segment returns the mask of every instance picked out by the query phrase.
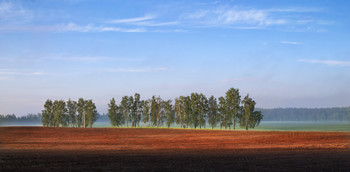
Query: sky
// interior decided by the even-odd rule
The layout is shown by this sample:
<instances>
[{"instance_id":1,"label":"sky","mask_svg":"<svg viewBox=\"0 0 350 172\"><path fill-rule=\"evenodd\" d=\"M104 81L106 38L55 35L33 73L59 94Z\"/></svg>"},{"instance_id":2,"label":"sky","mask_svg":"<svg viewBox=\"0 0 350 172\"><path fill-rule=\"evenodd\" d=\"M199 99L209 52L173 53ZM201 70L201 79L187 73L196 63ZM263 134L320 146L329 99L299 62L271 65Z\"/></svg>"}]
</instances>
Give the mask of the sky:
<instances>
[{"instance_id":1,"label":"sky","mask_svg":"<svg viewBox=\"0 0 350 172\"><path fill-rule=\"evenodd\" d=\"M101 114L107 112L109 100L114 97L119 103L123 95L130 96L137 92L141 94L141 99L148 99L155 95L159 95L164 99L171 99L195 92L222 97L229 88L238 88L242 98L247 94L257 102L256 107L265 108L290 107L302 107L313 108L350 106L350 0L295 0L291 1L271 0L238 0L212 1L198 0L184 1L96 0L0 0L0 114L11 114L22 115L41 112L46 99L61 100L84 98L93 100Z\"/></svg>"}]
</instances>

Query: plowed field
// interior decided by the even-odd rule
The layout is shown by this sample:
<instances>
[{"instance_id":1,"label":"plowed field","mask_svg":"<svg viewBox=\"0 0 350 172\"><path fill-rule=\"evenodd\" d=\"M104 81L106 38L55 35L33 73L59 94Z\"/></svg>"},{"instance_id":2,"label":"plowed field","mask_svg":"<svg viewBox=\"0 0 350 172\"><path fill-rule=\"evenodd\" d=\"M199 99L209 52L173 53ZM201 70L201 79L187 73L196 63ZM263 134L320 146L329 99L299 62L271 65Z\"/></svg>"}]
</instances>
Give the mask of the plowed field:
<instances>
[{"instance_id":1,"label":"plowed field","mask_svg":"<svg viewBox=\"0 0 350 172\"><path fill-rule=\"evenodd\" d=\"M31 170L42 171L139 171L147 170L158 171L166 170L171 171L230 171L234 170L245 171L350 171L350 132L282 132L260 131L233 131L215 130L163 129L89 128L84 129L78 128L55 128L33 127L0 127L0 171L27 171Z\"/></svg>"}]
</instances>

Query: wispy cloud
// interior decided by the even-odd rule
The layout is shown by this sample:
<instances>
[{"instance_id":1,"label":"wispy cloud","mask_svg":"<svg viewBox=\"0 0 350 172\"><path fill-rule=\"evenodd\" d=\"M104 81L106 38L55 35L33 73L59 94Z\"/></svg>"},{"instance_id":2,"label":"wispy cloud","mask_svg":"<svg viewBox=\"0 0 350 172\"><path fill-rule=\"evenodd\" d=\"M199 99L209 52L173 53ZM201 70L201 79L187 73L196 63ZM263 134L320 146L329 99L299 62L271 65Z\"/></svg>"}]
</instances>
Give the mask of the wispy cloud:
<instances>
[{"instance_id":1,"label":"wispy cloud","mask_svg":"<svg viewBox=\"0 0 350 172\"><path fill-rule=\"evenodd\" d=\"M223 83L239 82L264 82L271 81L271 80L267 78L263 78L249 77L238 77L236 78L230 78L222 80Z\"/></svg>"},{"instance_id":2,"label":"wispy cloud","mask_svg":"<svg viewBox=\"0 0 350 172\"><path fill-rule=\"evenodd\" d=\"M156 17L152 15L145 15L145 16L133 18L122 19L118 19L107 21L110 23L130 23L143 21L153 19Z\"/></svg>"},{"instance_id":3,"label":"wispy cloud","mask_svg":"<svg viewBox=\"0 0 350 172\"><path fill-rule=\"evenodd\" d=\"M103 71L108 72L115 72L130 73L142 73L149 72L149 70L145 69L135 69L119 68L106 68L108 69L103 69Z\"/></svg>"},{"instance_id":4,"label":"wispy cloud","mask_svg":"<svg viewBox=\"0 0 350 172\"><path fill-rule=\"evenodd\" d=\"M153 68L150 70L155 71L167 71L169 69L165 67L159 67L157 68Z\"/></svg>"},{"instance_id":5,"label":"wispy cloud","mask_svg":"<svg viewBox=\"0 0 350 172\"><path fill-rule=\"evenodd\" d=\"M53 59L62 60L72 61L87 62L105 61L128 61L132 62L143 61L146 59L138 58L128 58L116 57L98 56L67 56L61 55L63 56L56 57L52 57Z\"/></svg>"},{"instance_id":6,"label":"wispy cloud","mask_svg":"<svg viewBox=\"0 0 350 172\"><path fill-rule=\"evenodd\" d=\"M5 21L6 25L0 25L0 32L131 32L159 32L154 27L167 27L168 31L185 30L196 27L221 27L233 29L263 29L268 27L281 26L288 26L293 25L298 27L287 27L300 31L326 31L315 26L322 25L322 26L329 25L328 21L317 20L309 17L307 18L300 17L300 13L322 12L322 9L312 8L293 8L261 9L247 8L240 6L224 6L216 3L205 6L201 6L201 9L195 8L188 13L182 11L168 18L167 12L161 15L156 12L147 12L142 16L130 18L122 18L106 21L102 23L79 24L71 22L51 25L18 25L7 21L22 22L35 17L33 12L22 8L20 4L15 4L10 1L0 2L0 24ZM168 29L173 25L177 28ZM289 41L283 41L280 43L286 43ZM293 42L288 43L293 45Z\"/></svg>"},{"instance_id":7,"label":"wispy cloud","mask_svg":"<svg viewBox=\"0 0 350 172\"><path fill-rule=\"evenodd\" d=\"M322 9L314 8L287 8L267 9L263 9L247 8L240 6L217 6L213 6L207 7L185 14L181 16L181 23L192 26L197 27L220 27L236 29L262 29L270 27L278 28L284 27L288 30L292 31L297 30L318 31L320 24L319 20L311 17L305 17L299 14L319 13L322 12Z\"/></svg>"},{"instance_id":8,"label":"wispy cloud","mask_svg":"<svg viewBox=\"0 0 350 172\"><path fill-rule=\"evenodd\" d=\"M281 41L280 43L284 44L288 44L295 45L302 44L300 42L290 41Z\"/></svg>"},{"instance_id":9,"label":"wispy cloud","mask_svg":"<svg viewBox=\"0 0 350 172\"><path fill-rule=\"evenodd\" d=\"M109 32L107 31L116 32L146 32L147 30L143 28L128 29L115 27L100 27L102 28L97 28L98 32Z\"/></svg>"},{"instance_id":10,"label":"wispy cloud","mask_svg":"<svg viewBox=\"0 0 350 172\"><path fill-rule=\"evenodd\" d=\"M311 8L299 7L295 7L293 8L278 8L268 9L265 11L276 12L288 12L301 13L305 13L320 12L324 10L321 8Z\"/></svg>"},{"instance_id":11,"label":"wispy cloud","mask_svg":"<svg viewBox=\"0 0 350 172\"><path fill-rule=\"evenodd\" d=\"M14 4L10 1L4 1L0 2L0 22L5 22L13 24L16 24L26 22L30 20L33 16L32 12L24 9L19 5Z\"/></svg>"},{"instance_id":12,"label":"wispy cloud","mask_svg":"<svg viewBox=\"0 0 350 172\"><path fill-rule=\"evenodd\" d=\"M99 30L97 28L92 26L93 25L85 25L87 26L78 25L74 23L71 22L67 24L61 24L57 26L55 26L52 28L56 31L64 32L68 31L83 32L88 32L95 31L95 32Z\"/></svg>"},{"instance_id":13,"label":"wispy cloud","mask_svg":"<svg viewBox=\"0 0 350 172\"><path fill-rule=\"evenodd\" d=\"M245 81L251 81L255 79L253 78L228 78L230 79L225 79L221 81L224 83L236 82Z\"/></svg>"},{"instance_id":14,"label":"wispy cloud","mask_svg":"<svg viewBox=\"0 0 350 172\"><path fill-rule=\"evenodd\" d=\"M315 26L323 25L316 21L322 21L310 17L304 18L299 14L307 13L305 14L321 12L323 9L313 8L300 8L302 7L288 8L264 9L247 8L239 6L231 6L215 5L204 6L199 9L195 9L188 13L181 13L170 21L168 20L164 21L164 18L160 17L163 15L146 15L141 17L124 19L120 19L109 21L109 23L120 24L124 24L147 27L174 26L185 28L202 27L220 27L234 29L262 29L270 27L279 27L286 26L286 29L294 28L292 30L317 32L320 30Z\"/></svg>"},{"instance_id":15,"label":"wispy cloud","mask_svg":"<svg viewBox=\"0 0 350 172\"><path fill-rule=\"evenodd\" d=\"M190 32L188 30L178 29L163 30L158 30L160 29L156 30L152 30L151 32L166 33L170 33L171 32L175 33L179 33Z\"/></svg>"},{"instance_id":16,"label":"wispy cloud","mask_svg":"<svg viewBox=\"0 0 350 172\"><path fill-rule=\"evenodd\" d=\"M350 61L345 61L329 60L322 60L310 59L312 60L304 59L299 59L300 62L302 62L316 64L322 64L330 66L350 66Z\"/></svg>"},{"instance_id":17,"label":"wispy cloud","mask_svg":"<svg viewBox=\"0 0 350 172\"><path fill-rule=\"evenodd\" d=\"M165 26L176 25L180 23L178 21L166 22L160 22L149 21L145 22L139 22L133 23L134 25L145 26Z\"/></svg>"},{"instance_id":18,"label":"wispy cloud","mask_svg":"<svg viewBox=\"0 0 350 172\"><path fill-rule=\"evenodd\" d=\"M0 76L2 77L6 76L4 77L13 76L35 76L44 75L44 73L40 72L22 72L11 70L6 70L8 71L4 70L6 71L2 70L4 71L0 71Z\"/></svg>"},{"instance_id":19,"label":"wispy cloud","mask_svg":"<svg viewBox=\"0 0 350 172\"><path fill-rule=\"evenodd\" d=\"M148 30L141 28L127 28L113 27L99 26L95 26L91 24L85 25L79 25L72 22L68 22L70 23L66 23L50 26L0 26L0 32L19 32L17 31L24 32L145 32Z\"/></svg>"},{"instance_id":20,"label":"wispy cloud","mask_svg":"<svg viewBox=\"0 0 350 172\"><path fill-rule=\"evenodd\" d=\"M107 21L107 23L120 24L124 24L141 26L152 27L167 26L176 25L180 23L177 21L159 21L153 20L157 18L153 15L145 15L145 16L133 18L123 19L119 19Z\"/></svg>"},{"instance_id":21,"label":"wispy cloud","mask_svg":"<svg viewBox=\"0 0 350 172\"><path fill-rule=\"evenodd\" d=\"M0 76L0 80L7 80L12 79L10 77L6 77Z\"/></svg>"},{"instance_id":22,"label":"wispy cloud","mask_svg":"<svg viewBox=\"0 0 350 172\"><path fill-rule=\"evenodd\" d=\"M194 22L196 25L213 27L230 26L236 26L244 28L245 27L249 28L252 27L260 26L279 25L287 23L284 19L277 19L270 16L268 11L264 10L250 9L240 9L236 7L230 7L232 8L225 7L227 8L220 8L203 10L199 10L189 14L184 18L190 22Z\"/></svg>"},{"instance_id":23,"label":"wispy cloud","mask_svg":"<svg viewBox=\"0 0 350 172\"><path fill-rule=\"evenodd\" d=\"M166 71L169 69L164 67L160 67L158 68L106 68L102 69L102 71L109 72L113 72L130 73L140 73L155 72Z\"/></svg>"}]
</instances>

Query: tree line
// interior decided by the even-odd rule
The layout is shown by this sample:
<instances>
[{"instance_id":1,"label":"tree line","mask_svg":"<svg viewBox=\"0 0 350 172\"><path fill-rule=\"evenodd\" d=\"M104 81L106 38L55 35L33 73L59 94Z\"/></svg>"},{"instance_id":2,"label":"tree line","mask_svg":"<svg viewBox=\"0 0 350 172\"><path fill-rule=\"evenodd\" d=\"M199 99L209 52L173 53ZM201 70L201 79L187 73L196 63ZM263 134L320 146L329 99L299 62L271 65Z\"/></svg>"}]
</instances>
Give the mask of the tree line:
<instances>
[{"instance_id":1,"label":"tree line","mask_svg":"<svg viewBox=\"0 0 350 172\"><path fill-rule=\"evenodd\" d=\"M44 106L44 110L42 110L42 122L43 126L52 127L66 126L75 127L92 127L93 123L97 120L98 113L97 112L96 107L92 100L85 100L80 97L78 101L73 101L69 99L66 103L64 100L57 100L53 101L49 99L45 102Z\"/></svg>"},{"instance_id":2,"label":"tree line","mask_svg":"<svg viewBox=\"0 0 350 172\"><path fill-rule=\"evenodd\" d=\"M38 123L42 121L42 117L40 113L36 114L29 114L25 116L17 117L13 114L9 114L5 115L0 114L0 124L4 124L17 122L24 123Z\"/></svg>"},{"instance_id":3,"label":"tree line","mask_svg":"<svg viewBox=\"0 0 350 172\"><path fill-rule=\"evenodd\" d=\"M350 107L338 107L334 108L285 108L263 109L259 109L263 112L265 121L350 121Z\"/></svg>"},{"instance_id":4,"label":"tree line","mask_svg":"<svg viewBox=\"0 0 350 172\"><path fill-rule=\"evenodd\" d=\"M156 127L165 126L169 127L175 123L182 128L199 128L206 127L207 122L212 129L218 125L220 128L231 129L231 126L234 130L237 124L246 129L258 126L263 117L261 111L255 111L255 101L247 94L242 101L238 89L232 88L226 92L225 96L219 97L218 99L211 95L209 99L204 95L200 93L192 93L188 96L181 96L175 99L174 105L171 100L164 100L159 96L152 96L152 98L147 100L140 100L140 94L137 93L133 96L123 96L119 105L117 105L114 98L111 99L109 104L108 115L112 126L120 127L123 125L134 127L138 127L141 121L148 126Z\"/></svg>"}]
</instances>

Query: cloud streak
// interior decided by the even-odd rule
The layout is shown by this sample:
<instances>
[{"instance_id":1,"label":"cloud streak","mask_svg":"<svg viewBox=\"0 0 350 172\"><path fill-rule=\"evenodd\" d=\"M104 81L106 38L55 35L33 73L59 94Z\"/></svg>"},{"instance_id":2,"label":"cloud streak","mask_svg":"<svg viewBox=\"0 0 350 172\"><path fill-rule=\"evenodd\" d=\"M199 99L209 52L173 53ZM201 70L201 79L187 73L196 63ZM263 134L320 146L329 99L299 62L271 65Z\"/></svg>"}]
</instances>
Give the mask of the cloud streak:
<instances>
[{"instance_id":1,"label":"cloud streak","mask_svg":"<svg viewBox=\"0 0 350 172\"><path fill-rule=\"evenodd\" d=\"M237 26L243 28L247 27L248 28L260 26L280 25L288 23L283 19L277 19L270 16L269 11L265 10L249 9L248 10L244 9L240 9L236 7L228 7L224 8L220 8L203 10L199 10L184 17L185 20L189 23L193 22L197 25L202 26L214 27L218 27L227 26L225 27L233 26Z\"/></svg>"},{"instance_id":2,"label":"cloud streak","mask_svg":"<svg viewBox=\"0 0 350 172\"><path fill-rule=\"evenodd\" d=\"M267 78L263 78L249 77L240 77L236 78L231 78L222 80L222 83L226 83L239 82L265 82L263 83L267 82L270 82L271 80Z\"/></svg>"},{"instance_id":3,"label":"cloud streak","mask_svg":"<svg viewBox=\"0 0 350 172\"><path fill-rule=\"evenodd\" d=\"M280 8L268 9L265 11L274 12L288 12L301 13L305 13L320 12L324 10L320 8L309 8L301 7L297 7L295 8Z\"/></svg>"},{"instance_id":4,"label":"cloud streak","mask_svg":"<svg viewBox=\"0 0 350 172\"><path fill-rule=\"evenodd\" d=\"M350 66L350 61L345 61L329 60L322 60L310 59L312 60L304 59L299 59L300 62L315 64L323 64L329 66L341 66L345 67Z\"/></svg>"},{"instance_id":5,"label":"cloud streak","mask_svg":"<svg viewBox=\"0 0 350 172\"><path fill-rule=\"evenodd\" d=\"M32 12L29 11L22 8L21 6L13 4L12 2L11 2L4 1L0 2L0 22L5 22L15 24L26 22L30 20L33 16Z\"/></svg>"},{"instance_id":6,"label":"cloud streak","mask_svg":"<svg viewBox=\"0 0 350 172\"><path fill-rule=\"evenodd\" d=\"M153 15L144 15L146 16L138 17L134 18L122 19L111 20L106 23L121 24L135 25L140 26L153 27L168 26L180 24L178 21L167 21L163 22L152 20L157 18Z\"/></svg>"},{"instance_id":7,"label":"cloud streak","mask_svg":"<svg viewBox=\"0 0 350 172\"><path fill-rule=\"evenodd\" d=\"M145 15L145 16L133 18L121 19L117 19L108 21L109 23L113 23L117 24L122 23L131 23L143 21L153 19L155 18L155 16L149 15Z\"/></svg>"},{"instance_id":8,"label":"cloud streak","mask_svg":"<svg viewBox=\"0 0 350 172\"><path fill-rule=\"evenodd\" d=\"M118 73L140 73L157 72L166 71L169 69L164 67L161 67L157 68L105 68L101 70L105 72Z\"/></svg>"},{"instance_id":9,"label":"cloud streak","mask_svg":"<svg viewBox=\"0 0 350 172\"><path fill-rule=\"evenodd\" d=\"M297 45L302 44L300 42L288 41L281 41L280 43L284 44Z\"/></svg>"},{"instance_id":10,"label":"cloud streak","mask_svg":"<svg viewBox=\"0 0 350 172\"><path fill-rule=\"evenodd\" d=\"M86 32L84 33L91 32L130 32L128 33L137 32L145 32L148 30L141 28L127 28L113 27L99 26L95 26L90 24L86 25L79 25L72 22L70 22L66 24L60 24L52 26L0 26L0 32Z\"/></svg>"},{"instance_id":11,"label":"cloud streak","mask_svg":"<svg viewBox=\"0 0 350 172\"><path fill-rule=\"evenodd\" d=\"M99 32L146 32L146 30L141 28L135 28L129 29L116 27L94 26L90 24L91 25L78 25L72 22L71 22L67 24L63 24L53 27L53 30L59 32Z\"/></svg>"},{"instance_id":12,"label":"cloud streak","mask_svg":"<svg viewBox=\"0 0 350 172\"><path fill-rule=\"evenodd\" d=\"M206 27L221 27L233 29L243 29L247 30L252 29L263 29L271 26L283 26L292 25L299 26L295 29L305 30L304 26L312 25L309 27L313 32L312 26L317 25L312 18L301 18L300 13L320 12L323 9L309 8L292 8L270 9L261 9L247 8L235 6L231 6L213 5L201 7L202 9L196 8L189 13L183 12L178 13L170 19L166 18L167 14L158 15L155 13L147 13L143 16L131 18L124 18L105 21L103 24L78 24L71 22L52 25L20 25L14 24L9 20L19 22L28 21L36 16L32 12L22 8L19 4L15 4L4 1L0 3L0 24L2 22L6 24L0 25L0 32L84 32L124 32L128 33L149 32L158 32L152 27L169 27L173 26L181 28L173 28L168 31L187 28ZM293 42L283 41L280 43L293 44L295 45L299 43ZM137 28L126 28L126 26L131 26ZM172 9L169 9L169 15Z\"/></svg>"},{"instance_id":13,"label":"cloud streak","mask_svg":"<svg viewBox=\"0 0 350 172\"><path fill-rule=\"evenodd\" d=\"M4 77L9 76L16 76L14 75L19 76L36 76L45 75L41 72L24 72L8 71L0 71L0 76L2 77L6 76Z\"/></svg>"},{"instance_id":14,"label":"cloud streak","mask_svg":"<svg viewBox=\"0 0 350 172\"><path fill-rule=\"evenodd\" d=\"M146 59L138 58L125 58L117 57L93 56L60 56L58 57L53 57L54 59L63 60L71 61L88 62L106 61L127 61L134 62L143 61Z\"/></svg>"},{"instance_id":15,"label":"cloud streak","mask_svg":"<svg viewBox=\"0 0 350 172\"><path fill-rule=\"evenodd\" d=\"M311 31L316 32L320 29L316 27L322 25L318 22L315 22L314 18L310 17L304 18L301 14L319 13L323 11L322 9L314 8L288 8L266 9L261 9L247 8L240 6L217 6L213 6L207 7L197 10L193 10L193 12L181 15L180 19L182 24L194 27L210 27L214 28L217 27L233 29L254 29L277 28L281 29L283 26L285 30L296 31L294 30L306 31L310 32Z\"/></svg>"},{"instance_id":16,"label":"cloud streak","mask_svg":"<svg viewBox=\"0 0 350 172\"><path fill-rule=\"evenodd\" d=\"M159 26L168 26L180 24L179 23L178 21L166 22L157 22L151 21L153 22L149 21L146 21L148 22L139 22L133 23L134 25L143 26L152 26L150 27Z\"/></svg>"}]
</instances>

